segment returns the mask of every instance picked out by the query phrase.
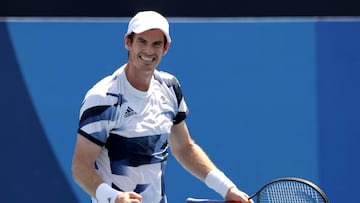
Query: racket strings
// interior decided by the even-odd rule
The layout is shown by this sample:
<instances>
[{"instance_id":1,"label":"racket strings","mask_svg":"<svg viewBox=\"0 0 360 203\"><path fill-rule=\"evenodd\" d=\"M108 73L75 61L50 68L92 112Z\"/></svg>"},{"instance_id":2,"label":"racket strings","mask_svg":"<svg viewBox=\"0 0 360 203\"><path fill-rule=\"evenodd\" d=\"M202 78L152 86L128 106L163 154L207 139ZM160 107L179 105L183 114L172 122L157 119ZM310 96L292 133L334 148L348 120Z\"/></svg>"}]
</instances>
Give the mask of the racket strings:
<instances>
[{"instance_id":1,"label":"racket strings","mask_svg":"<svg viewBox=\"0 0 360 203\"><path fill-rule=\"evenodd\" d=\"M308 185L299 182L289 181L281 181L272 184L267 187L260 193L258 198L260 203L324 203L322 196L313 188Z\"/></svg>"}]
</instances>

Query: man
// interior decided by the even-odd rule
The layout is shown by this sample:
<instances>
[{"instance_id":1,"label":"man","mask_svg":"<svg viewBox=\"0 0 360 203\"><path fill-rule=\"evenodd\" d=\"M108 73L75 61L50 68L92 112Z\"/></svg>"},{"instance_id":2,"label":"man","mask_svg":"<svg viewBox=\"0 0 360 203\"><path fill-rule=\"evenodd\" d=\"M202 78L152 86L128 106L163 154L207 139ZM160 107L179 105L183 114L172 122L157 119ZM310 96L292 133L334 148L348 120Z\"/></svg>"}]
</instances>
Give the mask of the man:
<instances>
[{"instance_id":1,"label":"man","mask_svg":"<svg viewBox=\"0 0 360 203\"><path fill-rule=\"evenodd\" d=\"M81 107L77 141L73 159L72 170L74 179L92 198L92 203L140 203L167 203L166 196L163 186L163 173L169 147L180 164L196 177L203 181L227 200L249 202L247 194L240 191L211 161L201 148L191 139L185 121L187 114L187 108L177 79L170 74L155 70L162 58L168 51L171 41L168 21L159 13L152 11L144 11L136 14L129 23L127 32L125 36L125 46L128 51L128 62L118 69L110 76L103 79L88 91Z\"/></svg>"}]
</instances>

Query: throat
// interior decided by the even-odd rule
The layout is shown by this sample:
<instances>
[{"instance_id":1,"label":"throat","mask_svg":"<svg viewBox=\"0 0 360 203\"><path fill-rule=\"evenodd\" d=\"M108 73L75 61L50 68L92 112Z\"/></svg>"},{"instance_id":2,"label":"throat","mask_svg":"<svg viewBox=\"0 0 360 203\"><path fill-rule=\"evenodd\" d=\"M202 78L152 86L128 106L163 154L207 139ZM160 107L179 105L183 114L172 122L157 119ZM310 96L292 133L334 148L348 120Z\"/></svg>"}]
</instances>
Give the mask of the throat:
<instances>
[{"instance_id":1,"label":"throat","mask_svg":"<svg viewBox=\"0 0 360 203\"><path fill-rule=\"evenodd\" d=\"M127 66L125 69L126 77L129 83L136 89L140 91L144 91L145 92L149 90L151 82L153 75L153 73L140 73L135 71L131 71L129 67Z\"/></svg>"},{"instance_id":2,"label":"throat","mask_svg":"<svg viewBox=\"0 0 360 203\"><path fill-rule=\"evenodd\" d=\"M141 83L134 81L136 82L133 82L129 81L132 86L136 89L140 91L146 92L148 91L150 86L150 82L148 83Z\"/></svg>"}]
</instances>

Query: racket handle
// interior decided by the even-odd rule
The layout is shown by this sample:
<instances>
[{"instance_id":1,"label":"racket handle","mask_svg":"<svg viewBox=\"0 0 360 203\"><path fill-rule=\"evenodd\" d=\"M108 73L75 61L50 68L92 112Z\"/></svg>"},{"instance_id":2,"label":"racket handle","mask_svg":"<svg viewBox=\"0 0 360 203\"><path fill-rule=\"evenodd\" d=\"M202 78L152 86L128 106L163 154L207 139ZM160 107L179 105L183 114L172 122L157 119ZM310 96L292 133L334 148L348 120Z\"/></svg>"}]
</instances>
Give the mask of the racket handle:
<instances>
[{"instance_id":1,"label":"racket handle","mask_svg":"<svg viewBox=\"0 0 360 203\"><path fill-rule=\"evenodd\" d=\"M240 201L236 201L238 202L233 201L219 200L204 199L188 198L186 199L186 203L243 203Z\"/></svg>"}]
</instances>

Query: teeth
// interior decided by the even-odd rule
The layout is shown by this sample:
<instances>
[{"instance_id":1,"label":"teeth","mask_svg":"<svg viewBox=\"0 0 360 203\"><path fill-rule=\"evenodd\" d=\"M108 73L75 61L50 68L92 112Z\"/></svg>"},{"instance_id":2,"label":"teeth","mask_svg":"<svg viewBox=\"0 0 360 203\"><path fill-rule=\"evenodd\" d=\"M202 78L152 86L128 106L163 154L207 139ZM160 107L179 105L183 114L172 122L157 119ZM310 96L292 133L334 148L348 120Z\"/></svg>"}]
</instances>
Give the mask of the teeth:
<instances>
[{"instance_id":1,"label":"teeth","mask_svg":"<svg viewBox=\"0 0 360 203\"><path fill-rule=\"evenodd\" d=\"M154 57L150 57L144 56L142 54L141 58L146 61L150 61L149 62L153 61Z\"/></svg>"}]
</instances>

